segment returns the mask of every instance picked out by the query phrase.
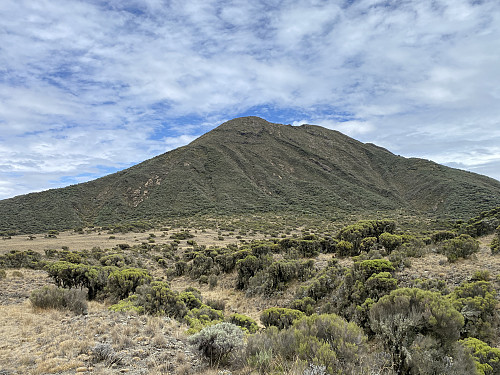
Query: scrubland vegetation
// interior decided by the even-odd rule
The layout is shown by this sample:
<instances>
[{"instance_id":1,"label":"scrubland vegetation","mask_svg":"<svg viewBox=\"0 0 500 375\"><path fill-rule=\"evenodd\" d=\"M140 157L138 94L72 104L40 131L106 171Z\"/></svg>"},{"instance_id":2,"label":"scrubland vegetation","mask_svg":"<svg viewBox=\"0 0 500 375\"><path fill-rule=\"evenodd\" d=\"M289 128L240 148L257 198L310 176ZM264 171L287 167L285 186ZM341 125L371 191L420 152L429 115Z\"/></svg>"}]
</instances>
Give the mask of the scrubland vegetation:
<instances>
[{"instance_id":1,"label":"scrubland vegetation","mask_svg":"<svg viewBox=\"0 0 500 375\"><path fill-rule=\"evenodd\" d=\"M500 286L500 208L463 222L442 222L404 218L324 222L303 218L267 217L266 221L248 218L186 219L159 224L131 223L105 227L75 228L70 234L54 231L22 237L5 234L0 253L0 296L1 336L7 338L0 349L0 373L53 373L214 374L478 374L491 375L500 373L500 322L498 293ZM74 247L70 236L113 244L109 247ZM57 248L48 247L62 237L69 242ZM16 244L16 250L9 250L9 243ZM29 350L18 355L23 345Z\"/></svg>"}]
</instances>

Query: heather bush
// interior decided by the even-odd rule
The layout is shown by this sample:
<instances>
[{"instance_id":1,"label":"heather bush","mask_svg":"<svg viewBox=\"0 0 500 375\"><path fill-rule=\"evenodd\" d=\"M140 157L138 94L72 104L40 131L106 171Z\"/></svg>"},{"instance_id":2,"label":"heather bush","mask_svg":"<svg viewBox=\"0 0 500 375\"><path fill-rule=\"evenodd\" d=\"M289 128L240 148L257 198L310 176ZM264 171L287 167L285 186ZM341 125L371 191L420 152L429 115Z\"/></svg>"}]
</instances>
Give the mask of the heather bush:
<instances>
[{"instance_id":1,"label":"heather bush","mask_svg":"<svg viewBox=\"0 0 500 375\"><path fill-rule=\"evenodd\" d=\"M189 338L189 343L197 349L201 353L210 360L211 365L216 365L223 364L227 362L231 353L242 347L244 343L243 341L244 335L240 327L236 325L227 322L223 322L207 327L203 328L200 332L194 335Z\"/></svg>"},{"instance_id":2,"label":"heather bush","mask_svg":"<svg viewBox=\"0 0 500 375\"><path fill-rule=\"evenodd\" d=\"M254 335L249 336L245 354L248 364L263 374L282 373L321 374L361 374L376 373L381 374L390 372L381 369L389 363L378 363L375 359L377 351L373 346L369 348L367 338L360 327L353 323L349 323L344 319L334 314L325 314L321 315L314 315L296 320L293 325L285 329L279 330L275 327L271 327Z\"/></svg>"},{"instance_id":3,"label":"heather bush","mask_svg":"<svg viewBox=\"0 0 500 375\"><path fill-rule=\"evenodd\" d=\"M231 315L227 318L228 322L229 322L238 326L243 330L248 333L252 334L258 331L259 328L257 322L251 318L245 315L236 313Z\"/></svg>"},{"instance_id":4,"label":"heather bush","mask_svg":"<svg viewBox=\"0 0 500 375\"><path fill-rule=\"evenodd\" d=\"M10 252L0 256L0 268L22 268L39 269L43 268L45 264L42 260L42 255L32 250L22 251L12 250Z\"/></svg>"},{"instance_id":5,"label":"heather bush","mask_svg":"<svg viewBox=\"0 0 500 375\"><path fill-rule=\"evenodd\" d=\"M385 249L388 254L397 249L403 243L403 239L401 236L388 233L381 233L379 237L379 241L380 243Z\"/></svg>"},{"instance_id":6,"label":"heather bush","mask_svg":"<svg viewBox=\"0 0 500 375\"><path fill-rule=\"evenodd\" d=\"M125 269L122 269L111 272L108 278L107 289L108 292L119 300L127 297L131 294L134 293L138 286L149 283L151 282L152 278L147 270L135 268L129 268Z\"/></svg>"},{"instance_id":7,"label":"heather bush","mask_svg":"<svg viewBox=\"0 0 500 375\"><path fill-rule=\"evenodd\" d=\"M315 312L314 305L315 307L315 302L313 298L309 297L303 297L305 298L296 299L291 302L289 307L292 309L297 310L304 312L308 316L313 314Z\"/></svg>"},{"instance_id":8,"label":"heather bush","mask_svg":"<svg viewBox=\"0 0 500 375\"><path fill-rule=\"evenodd\" d=\"M444 241L447 240L455 238L458 235L454 232L448 231L440 231L433 233L430 238L431 238L431 241L436 244Z\"/></svg>"},{"instance_id":9,"label":"heather bush","mask_svg":"<svg viewBox=\"0 0 500 375\"><path fill-rule=\"evenodd\" d=\"M351 242L343 240L342 240L338 242L336 249L339 256L354 256L358 254L359 253L357 249Z\"/></svg>"},{"instance_id":10,"label":"heather bush","mask_svg":"<svg viewBox=\"0 0 500 375\"><path fill-rule=\"evenodd\" d=\"M352 243L355 250L359 250L362 240L367 237L374 237L378 238L383 232L392 233L394 232L396 226L394 221L390 220L363 220L351 225L345 227L340 230L338 237L341 240L348 241Z\"/></svg>"},{"instance_id":11,"label":"heather bush","mask_svg":"<svg viewBox=\"0 0 500 375\"><path fill-rule=\"evenodd\" d=\"M86 314L88 310L88 305L85 296L85 291L77 289L69 289L60 288L52 285L50 286L45 286L40 289L37 289L32 292L29 299L34 308L45 309L69 310L77 314Z\"/></svg>"},{"instance_id":12,"label":"heather bush","mask_svg":"<svg viewBox=\"0 0 500 375\"><path fill-rule=\"evenodd\" d=\"M500 349L491 347L486 343L476 338L471 337L460 341L466 348L470 350L473 359L475 364L478 375L491 375L500 374Z\"/></svg>"},{"instance_id":13,"label":"heather bush","mask_svg":"<svg viewBox=\"0 0 500 375\"><path fill-rule=\"evenodd\" d=\"M275 326L281 329L287 328L292 325L294 321L301 318L305 316L305 315L302 311L285 308L271 308L264 310L261 314L260 319L263 325L267 327L271 326Z\"/></svg>"},{"instance_id":14,"label":"heather bush","mask_svg":"<svg viewBox=\"0 0 500 375\"><path fill-rule=\"evenodd\" d=\"M461 332L461 337L474 337L492 344L498 337L498 328L500 324L500 319L498 311L496 307L497 303L496 292L491 283L486 281L475 281L471 282L464 282L451 293L449 297L454 306L463 316L465 320L464 326Z\"/></svg>"},{"instance_id":15,"label":"heather bush","mask_svg":"<svg viewBox=\"0 0 500 375\"><path fill-rule=\"evenodd\" d=\"M382 341L388 351L392 353L393 360L398 372L402 374L419 373L418 366L425 363L414 362L415 357L422 358L428 355L428 359L447 356L454 360L454 346L460 335L460 331L464 323L463 317L453 306L448 299L439 293L427 291L416 288L404 288L395 290L383 297L371 307L369 314L371 328ZM440 353L436 356L430 355L433 353Z\"/></svg>"},{"instance_id":16,"label":"heather bush","mask_svg":"<svg viewBox=\"0 0 500 375\"><path fill-rule=\"evenodd\" d=\"M479 252L479 242L470 236L465 234L463 234L458 237L448 240L444 242L441 248L441 252L446 255L449 262L453 262L460 258L469 258L473 254Z\"/></svg>"},{"instance_id":17,"label":"heather bush","mask_svg":"<svg viewBox=\"0 0 500 375\"><path fill-rule=\"evenodd\" d=\"M0 280L3 279L5 279L7 276L6 271L4 269L0 269Z\"/></svg>"}]
</instances>

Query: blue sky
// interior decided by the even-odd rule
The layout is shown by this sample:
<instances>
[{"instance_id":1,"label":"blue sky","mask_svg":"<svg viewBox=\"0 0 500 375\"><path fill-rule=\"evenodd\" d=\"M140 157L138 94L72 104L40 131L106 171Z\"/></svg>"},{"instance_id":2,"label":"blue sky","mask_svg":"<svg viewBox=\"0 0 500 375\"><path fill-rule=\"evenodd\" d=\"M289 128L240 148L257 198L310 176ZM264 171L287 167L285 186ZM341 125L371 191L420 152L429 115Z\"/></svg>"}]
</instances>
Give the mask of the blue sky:
<instances>
[{"instance_id":1,"label":"blue sky","mask_svg":"<svg viewBox=\"0 0 500 375\"><path fill-rule=\"evenodd\" d=\"M0 199L89 180L129 166L187 143L229 119L245 115L257 115L273 122L296 124L311 123L338 130L364 142L372 142L403 156L422 158L487 175L500 180L500 4L497 0L341 1L227 1L205 0L200 1L122 0L105 1L45 0L1 0L0 10Z\"/></svg>"}]
</instances>

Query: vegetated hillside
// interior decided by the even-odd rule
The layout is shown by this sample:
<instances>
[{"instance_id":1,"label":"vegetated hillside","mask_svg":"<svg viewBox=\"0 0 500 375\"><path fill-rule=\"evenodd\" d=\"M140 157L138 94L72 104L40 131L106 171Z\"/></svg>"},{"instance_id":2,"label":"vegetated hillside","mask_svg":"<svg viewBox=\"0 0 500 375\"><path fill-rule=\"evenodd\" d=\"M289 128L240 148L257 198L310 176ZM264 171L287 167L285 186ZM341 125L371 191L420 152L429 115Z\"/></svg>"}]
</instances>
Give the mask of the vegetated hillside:
<instances>
[{"instance_id":1,"label":"vegetated hillside","mask_svg":"<svg viewBox=\"0 0 500 375\"><path fill-rule=\"evenodd\" d=\"M429 161L403 158L375 145L362 143L335 131L312 125L293 126L270 123L258 117L244 117L229 121L185 146L158 156L125 170L93 181L64 188L35 193L0 201L0 230L18 230L29 232L50 229L70 228L82 225L114 223L126 220L160 219L168 217L198 214L235 214L251 212L288 212L334 216L350 213L400 210L406 212L458 219L473 216L484 210L500 205L500 182L487 177L446 167Z\"/></svg>"}]
</instances>

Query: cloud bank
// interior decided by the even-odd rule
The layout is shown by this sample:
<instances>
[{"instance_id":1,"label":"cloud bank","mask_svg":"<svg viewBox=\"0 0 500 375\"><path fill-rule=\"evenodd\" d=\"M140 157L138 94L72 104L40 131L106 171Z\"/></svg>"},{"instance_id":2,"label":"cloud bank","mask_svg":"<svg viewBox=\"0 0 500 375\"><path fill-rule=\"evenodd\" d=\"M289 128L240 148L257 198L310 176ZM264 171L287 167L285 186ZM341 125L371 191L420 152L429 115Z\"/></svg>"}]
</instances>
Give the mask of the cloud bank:
<instances>
[{"instance_id":1,"label":"cloud bank","mask_svg":"<svg viewBox=\"0 0 500 375\"><path fill-rule=\"evenodd\" d=\"M252 114L277 122L298 124L307 122L339 130L362 141L375 143L401 155L426 158L500 179L500 4L495 0L351 1L212 1L114 0L110 1L42 0L37 1L5 0L0 5L2 43L0 49L0 198L81 182L124 168L158 154L185 144L224 121L234 117Z\"/></svg>"}]
</instances>

